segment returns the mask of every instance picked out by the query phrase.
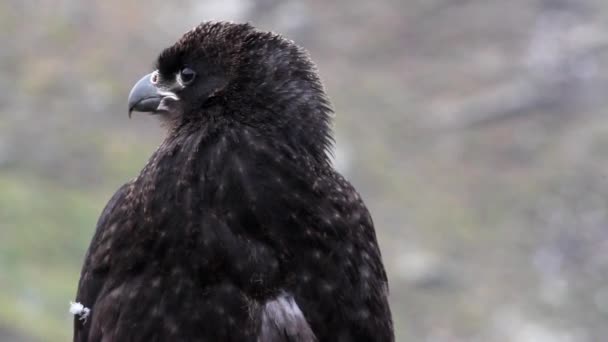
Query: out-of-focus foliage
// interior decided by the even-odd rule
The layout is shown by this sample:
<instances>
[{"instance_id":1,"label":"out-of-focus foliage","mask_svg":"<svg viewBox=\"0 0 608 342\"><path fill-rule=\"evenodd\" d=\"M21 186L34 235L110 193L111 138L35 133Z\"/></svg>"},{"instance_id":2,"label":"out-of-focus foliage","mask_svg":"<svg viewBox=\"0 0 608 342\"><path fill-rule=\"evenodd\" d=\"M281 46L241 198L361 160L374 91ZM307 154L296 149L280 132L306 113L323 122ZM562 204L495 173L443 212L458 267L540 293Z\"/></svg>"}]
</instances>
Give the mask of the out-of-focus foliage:
<instances>
[{"instance_id":1,"label":"out-of-focus foliage","mask_svg":"<svg viewBox=\"0 0 608 342\"><path fill-rule=\"evenodd\" d=\"M580 342L604 340L608 333L608 147L607 90L608 3L602 0L385 0L288 1L270 0L191 1L75 0L41 1L4 0L0 5L0 311L0 341L66 341L72 332L67 303L73 299L83 255L103 205L120 184L135 176L164 134L155 119L139 115L128 121L125 100L132 83L151 68L157 53L203 19L249 21L262 28L280 32L308 48L318 65L336 111L336 164L361 192L373 214L391 284L391 301L399 341L491 341Z\"/></svg>"}]
</instances>

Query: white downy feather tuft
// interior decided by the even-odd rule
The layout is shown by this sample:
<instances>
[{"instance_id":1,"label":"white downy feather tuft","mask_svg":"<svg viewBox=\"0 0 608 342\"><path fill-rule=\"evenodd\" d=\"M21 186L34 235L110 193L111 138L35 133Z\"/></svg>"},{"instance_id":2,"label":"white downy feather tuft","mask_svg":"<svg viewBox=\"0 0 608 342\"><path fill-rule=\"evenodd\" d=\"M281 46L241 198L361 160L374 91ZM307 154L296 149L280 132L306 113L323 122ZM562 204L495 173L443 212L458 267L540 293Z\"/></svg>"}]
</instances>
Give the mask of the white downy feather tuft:
<instances>
[{"instance_id":1,"label":"white downy feather tuft","mask_svg":"<svg viewBox=\"0 0 608 342\"><path fill-rule=\"evenodd\" d=\"M86 321L90 313L90 309L85 307L84 305L78 302L70 302L70 306L69 311L71 314L80 316L79 320L83 321L83 325Z\"/></svg>"}]
</instances>

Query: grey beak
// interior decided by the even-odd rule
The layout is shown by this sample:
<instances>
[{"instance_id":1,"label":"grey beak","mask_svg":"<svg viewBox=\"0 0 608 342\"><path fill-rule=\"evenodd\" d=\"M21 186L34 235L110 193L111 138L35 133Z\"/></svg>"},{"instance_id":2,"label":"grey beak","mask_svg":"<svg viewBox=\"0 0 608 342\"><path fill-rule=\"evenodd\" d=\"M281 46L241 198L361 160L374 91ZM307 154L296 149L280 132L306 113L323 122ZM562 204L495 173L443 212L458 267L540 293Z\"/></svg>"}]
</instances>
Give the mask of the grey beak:
<instances>
[{"instance_id":1,"label":"grey beak","mask_svg":"<svg viewBox=\"0 0 608 342\"><path fill-rule=\"evenodd\" d=\"M141 78L134 86L131 90L128 98L129 116L130 118L133 111L144 112L156 112L164 96L159 91L155 84L153 84L151 78L153 73L150 73Z\"/></svg>"}]
</instances>

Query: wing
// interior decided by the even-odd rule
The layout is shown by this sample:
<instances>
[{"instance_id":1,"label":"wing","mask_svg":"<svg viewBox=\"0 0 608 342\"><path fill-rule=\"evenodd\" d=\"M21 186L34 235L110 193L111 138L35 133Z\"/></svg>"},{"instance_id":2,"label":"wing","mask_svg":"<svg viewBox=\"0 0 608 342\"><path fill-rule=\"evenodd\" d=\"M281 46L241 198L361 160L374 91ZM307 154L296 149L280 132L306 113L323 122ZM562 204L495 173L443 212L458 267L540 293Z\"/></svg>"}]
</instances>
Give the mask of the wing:
<instances>
[{"instance_id":1,"label":"wing","mask_svg":"<svg viewBox=\"0 0 608 342\"><path fill-rule=\"evenodd\" d=\"M91 309L90 313L86 320L82 320L76 315L74 319L74 331L73 340L79 342L89 341L90 332L95 312L93 307L106 280L106 276L110 266L110 259L107 252L110 248L105 248L115 228L116 221L119 214L118 210L124 202L129 184L127 183L120 188L112 197L104 209L98 221L96 230L85 257L77 292L76 301Z\"/></svg>"},{"instance_id":2,"label":"wing","mask_svg":"<svg viewBox=\"0 0 608 342\"><path fill-rule=\"evenodd\" d=\"M318 297L326 298L326 308L330 308L330 313L324 309L316 309L316 314L326 320L310 319L311 326L320 340L327 339L341 341L394 341L392 322L388 299L388 283L371 215L360 196L353 186L336 171L331 170L325 177L320 177L316 187L321 199L317 203L317 209L313 211L312 217L317 217L326 234L324 238L331 247L331 251L319 258L323 261L317 265L325 270L318 290L311 290L305 287L300 288L301 294L309 298L301 303L304 314L315 309L316 304L310 304Z\"/></svg>"},{"instance_id":3,"label":"wing","mask_svg":"<svg viewBox=\"0 0 608 342\"><path fill-rule=\"evenodd\" d=\"M258 154L256 163L245 163L248 157L242 150L236 149L230 156L234 161L223 178L239 182L230 186L242 190L225 194L216 204L221 207L230 207L234 218L226 220L228 227L239 227L248 233L250 238L270 249L278 261L280 273L277 277L265 277L271 281L264 281L263 293L287 293L293 296L293 303L297 303L297 314L279 324L264 315L273 312L279 317L290 307L288 300L276 302L277 310L270 305L262 317L261 333L269 340L286 341L294 340L292 331L299 331L296 327L306 323L319 341L393 341L391 315L387 300L387 277L383 266L371 216L361 198L352 185L332 169L316 170L301 165L302 161L276 157L269 154ZM255 169L250 165L266 165ZM251 231L261 231L255 237ZM246 290L247 294L257 291Z\"/></svg>"},{"instance_id":4,"label":"wing","mask_svg":"<svg viewBox=\"0 0 608 342\"><path fill-rule=\"evenodd\" d=\"M388 291L387 277L383 266L372 219L363 201L353 186L340 175L330 170L316 179L312 190L300 185L296 179L292 179L287 191L275 189L274 193L282 193L284 200L270 229L276 229L275 238L283 244L279 249L290 254L283 259L283 267L287 276L282 290L285 294L265 305L262 317L261 333L265 336L257 341L348 341L359 342L368 341L387 342L394 341L390 310L387 299ZM293 281L289 279L289 273L293 277Z\"/></svg>"},{"instance_id":5,"label":"wing","mask_svg":"<svg viewBox=\"0 0 608 342\"><path fill-rule=\"evenodd\" d=\"M261 313L261 324L259 334L257 338L257 342L315 342L316 338L299 307L291 295L284 293L275 299L268 302L263 306Z\"/></svg>"}]
</instances>

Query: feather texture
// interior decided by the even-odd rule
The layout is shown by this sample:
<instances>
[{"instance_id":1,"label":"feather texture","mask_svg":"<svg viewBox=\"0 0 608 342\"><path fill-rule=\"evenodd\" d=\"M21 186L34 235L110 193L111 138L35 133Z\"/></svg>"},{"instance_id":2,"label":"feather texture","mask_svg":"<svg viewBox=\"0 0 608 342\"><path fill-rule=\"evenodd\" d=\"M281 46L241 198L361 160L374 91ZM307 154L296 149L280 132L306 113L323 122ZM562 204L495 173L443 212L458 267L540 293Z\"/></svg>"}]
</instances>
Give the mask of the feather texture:
<instances>
[{"instance_id":1,"label":"feather texture","mask_svg":"<svg viewBox=\"0 0 608 342\"><path fill-rule=\"evenodd\" d=\"M371 218L359 195L349 183L332 168L326 157L330 137L328 103L313 65L300 48L279 36L254 30L251 26L222 23L205 23L187 34L158 58L159 73L170 73L186 63L195 70L208 69L207 73L225 81L212 83L221 87L210 94L201 91L210 85L195 86L180 93L181 111L171 125L166 139L152 156L137 178L121 187L104 209L84 262L76 300L92 310L87 322L74 319L76 341L393 341L391 316L387 300L387 281Z\"/></svg>"}]
</instances>

